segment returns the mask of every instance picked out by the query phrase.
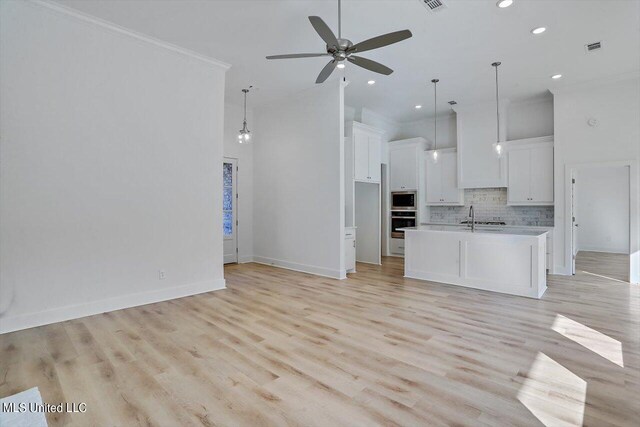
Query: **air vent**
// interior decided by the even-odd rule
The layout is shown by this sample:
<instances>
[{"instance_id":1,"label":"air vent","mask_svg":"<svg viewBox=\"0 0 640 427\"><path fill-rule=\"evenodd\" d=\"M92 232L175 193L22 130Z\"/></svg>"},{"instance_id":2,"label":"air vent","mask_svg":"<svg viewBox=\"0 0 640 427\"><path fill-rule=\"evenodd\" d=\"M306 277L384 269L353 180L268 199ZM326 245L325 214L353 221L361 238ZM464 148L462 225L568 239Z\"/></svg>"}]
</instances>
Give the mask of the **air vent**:
<instances>
[{"instance_id":1,"label":"air vent","mask_svg":"<svg viewBox=\"0 0 640 427\"><path fill-rule=\"evenodd\" d=\"M585 49L586 53L591 53L600 50L602 47L602 43L603 42L599 41L597 42L596 42L588 44L585 45Z\"/></svg>"},{"instance_id":2,"label":"air vent","mask_svg":"<svg viewBox=\"0 0 640 427\"><path fill-rule=\"evenodd\" d=\"M444 9L447 7L443 0L419 0L425 7L429 12L434 12L432 13L438 12Z\"/></svg>"}]
</instances>

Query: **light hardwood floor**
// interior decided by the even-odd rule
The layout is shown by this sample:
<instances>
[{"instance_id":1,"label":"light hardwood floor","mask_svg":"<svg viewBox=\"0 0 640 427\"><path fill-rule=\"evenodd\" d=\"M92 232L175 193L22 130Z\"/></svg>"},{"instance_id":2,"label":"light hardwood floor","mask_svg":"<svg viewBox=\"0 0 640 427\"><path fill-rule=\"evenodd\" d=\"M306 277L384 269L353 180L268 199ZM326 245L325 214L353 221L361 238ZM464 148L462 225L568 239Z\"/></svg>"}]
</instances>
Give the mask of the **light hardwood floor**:
<instances>
[{"instance_id":1,"label":"light hardwood floor","mask_svg":"<svg viewBox=\"0 0 640 427\"><path fill-rule=\"evenodd\" d=\"M629 282L629 255L612 253L584 251L579 251L576 257L576 271L589 275L596 275L624 282Z\"/></svg>"},{"instance_id":2,"label":"light hardwood floor","mask_svg":"<svg viewBox=\"0 0 640 427\"><path fill-rule=\"evenodd\" d=\"M46 402L87 402L86 414L48 414L49 425L152 425L156 426L207 425L241 426L278 425L360 426L383 425L555 426L583 424L592 426L637 425L640 414L640 288L582 273L574 277L552 277L542 301L402 278L402 259L386 258L382 266L358 264L358 273L340 281L254 264L234 265L226 268L227 290L93 316L0 336L0 398L38 385Z\"/></svg>"}]
</instances>

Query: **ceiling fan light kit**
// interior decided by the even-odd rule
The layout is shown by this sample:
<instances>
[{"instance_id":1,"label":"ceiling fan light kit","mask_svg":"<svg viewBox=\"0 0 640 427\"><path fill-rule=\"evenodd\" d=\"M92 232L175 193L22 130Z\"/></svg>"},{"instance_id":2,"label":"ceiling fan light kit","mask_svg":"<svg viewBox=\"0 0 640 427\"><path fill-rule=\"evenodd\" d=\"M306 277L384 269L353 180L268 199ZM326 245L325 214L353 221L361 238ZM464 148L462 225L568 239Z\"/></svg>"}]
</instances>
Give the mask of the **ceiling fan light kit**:
<instances>
[{"instance_id":1,"label":"ceiling fan light kit","mask_svg":"<svg viewBox=\"0 0 640 427\"><path fill-rule=\"evenodd\" d=\"M331 56L332 60L322 69L316 80L316 83L323 83L331 75L335 68L344 68L347 61L366 69L380 74L387 75L394 73L392 69L372 60L353 55L359 53L393 44L412 37L412 33L408 30L403 30L385 34L363 41L354 45L350 40L341 37L341 0L338 0L338 38L323 20L317 16L309 16L308 19L318 34L326 44L326 53L311 53L276 55L265 57L268 59L280 59L301 58Z\"/></svg>"}]
</instances>

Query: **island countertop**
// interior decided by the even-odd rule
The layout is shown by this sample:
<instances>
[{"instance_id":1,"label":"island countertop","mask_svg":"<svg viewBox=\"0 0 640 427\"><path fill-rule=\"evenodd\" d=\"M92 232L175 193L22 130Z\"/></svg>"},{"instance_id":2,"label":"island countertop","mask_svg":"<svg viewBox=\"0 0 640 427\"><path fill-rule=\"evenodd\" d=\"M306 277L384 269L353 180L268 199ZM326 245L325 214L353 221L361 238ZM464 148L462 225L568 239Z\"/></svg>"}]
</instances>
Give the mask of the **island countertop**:
<instances>
[{"instance_id":1,"label":"island countertop","mask_svg":"<svg viewBox=\"0 0 640 427\"><path fill-rule=\"evenodd\" d=\"M415 231L446 232L491 235L527 236L540 236L545 235L548 231L540 229L528 229L506 228L495 227L491 228L476 228L473 232L469 226L451 225L418 225L420 226L403 228L400 230L407 232Z\"/></svg>"}]
</instances>

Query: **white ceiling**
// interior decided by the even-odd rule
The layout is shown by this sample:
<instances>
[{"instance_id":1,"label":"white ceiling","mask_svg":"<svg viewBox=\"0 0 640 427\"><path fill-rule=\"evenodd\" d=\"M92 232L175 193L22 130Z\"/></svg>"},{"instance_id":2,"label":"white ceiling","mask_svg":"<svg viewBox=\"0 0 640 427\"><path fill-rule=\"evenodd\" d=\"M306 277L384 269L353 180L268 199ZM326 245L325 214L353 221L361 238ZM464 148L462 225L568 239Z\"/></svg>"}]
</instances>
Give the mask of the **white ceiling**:
<instances>
[{"instance_id":1,"label":"white ceiling","mask_svg":"<svg viewBox=\"0 0 640 427\"><path fill-rule=\"evenodd\" d=\"M414 35L411 39L361 55L380 62L396 70L391 76L376 75L349 63L343 73L351 83L347 88L346 103L355 107L365 107L399 121L411 121L433 114L433 91L430 79L438 77L438 111L449 111L447 101L454 99L461 105L494 100L494 72L490 62L500 60L501 96L515 100L544 96L549 88L632 72L640 70L640 0L515 0L512 7L497 9L495 0L444 0L448 8L438 13L431 14L416 0L343 0L343 36L357 42L383 33L409 28ZM337 32L337 0L58 0L63 4L131 29L233 64L227 75L227 102L241 103L241 88L251 84L259 89L251 94L250 103L255 106L293 95L312 86L328 58L319 58L267 61L265 55L324 51L324 44L308 22L307 15L319 15ZM601 52L585 55L584 44L601 40L604 47ZM529 30L539 26L547 26L547 32L534 37ZM565 77L553 82L549 76L560 72ZM369 87L366 81L373 78L378 83ZM423 104L422 110L414 110L414 104Z\"/></svg>"}]
</instances>

